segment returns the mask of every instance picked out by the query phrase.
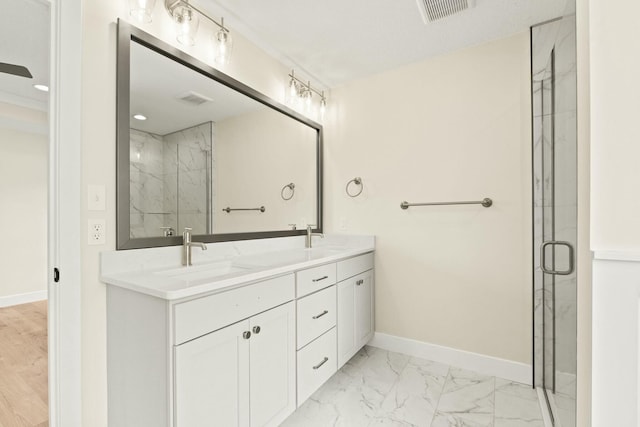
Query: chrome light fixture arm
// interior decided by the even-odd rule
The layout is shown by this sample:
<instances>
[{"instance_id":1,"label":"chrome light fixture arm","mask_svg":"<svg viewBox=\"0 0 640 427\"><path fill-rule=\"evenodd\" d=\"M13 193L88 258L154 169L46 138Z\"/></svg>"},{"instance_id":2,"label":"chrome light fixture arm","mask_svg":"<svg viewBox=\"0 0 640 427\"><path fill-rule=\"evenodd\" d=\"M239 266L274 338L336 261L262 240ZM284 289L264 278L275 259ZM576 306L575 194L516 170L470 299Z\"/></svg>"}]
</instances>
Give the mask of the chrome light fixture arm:
<instances>
[{"instance_id":1,"label":"chrome light fixture arm","mask_svg":"<svg viewBox=\"0 0 640 427\"><path fill-rule=\"evenodd\" d=\"M323 103L326 103L326 98L324 90L320 91L313 88L310 81L305 82L295 76L295 72L293 69L288 76L292 79L290 81L290 85L295 84L301 94L308 93L314 93L318 95Z\"/></svg>"},{"instance_id":2,"label":"chrome light fixture arm","mask_svg":"<svg viewBox=\"0 0 640 427\"><path fill-rule=\"evenodd\" d=\"M221 18L219 23L204 12L186 0L165 0L165 7L169 14L173 16L176 9L180 6L186 7L191 9L195 11L200 15L216 25L224 32L229 33L229 29L224 26L224 18Z\"/></svg>"}]
</instances>

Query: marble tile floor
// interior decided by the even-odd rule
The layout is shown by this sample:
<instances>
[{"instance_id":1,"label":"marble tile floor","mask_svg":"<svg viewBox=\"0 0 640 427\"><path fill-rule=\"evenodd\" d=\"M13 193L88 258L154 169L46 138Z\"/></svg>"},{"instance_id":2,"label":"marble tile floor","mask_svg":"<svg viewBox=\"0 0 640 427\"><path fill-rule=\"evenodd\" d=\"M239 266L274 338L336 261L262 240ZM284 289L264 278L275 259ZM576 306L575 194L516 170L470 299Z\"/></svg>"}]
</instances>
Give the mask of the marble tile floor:
<instances>
[{"instance_id":1,"label":"marble tile floor","mask_svg":"<svg viewBox=\"0 0 640 427\"><path fill-rule=\"evenodd\" d=\"M283 423L285 427L301 426L310 427L342 426L347 427L374 426L475 427L544 427L536 392L529 386L422 359L367 346L362 349Z\"/></svg>"}]
</instances>

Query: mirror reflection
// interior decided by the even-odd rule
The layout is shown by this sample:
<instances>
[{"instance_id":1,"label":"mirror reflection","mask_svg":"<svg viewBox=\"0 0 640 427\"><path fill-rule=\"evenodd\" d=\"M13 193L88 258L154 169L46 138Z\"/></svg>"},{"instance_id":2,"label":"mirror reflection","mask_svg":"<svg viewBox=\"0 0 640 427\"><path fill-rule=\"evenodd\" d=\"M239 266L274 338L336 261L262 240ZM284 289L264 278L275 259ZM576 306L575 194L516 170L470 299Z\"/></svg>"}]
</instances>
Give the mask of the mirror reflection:
<instances>
[{"instance_id":1,"label":"mirror reflection","mask_svg":"<svg viewBox=\"0 0 640 427\"><path fill-rule=\"evenodd\" d=\"M130 47L130 115L129 166L130 180L129 211L130 217L129 238L134 239L180 235L186 226L193 229L193 234L201 235L260 232L299 229L317 222L317 150L318 130L224 85L132 40Z\"/></svg>"}]
</instances>

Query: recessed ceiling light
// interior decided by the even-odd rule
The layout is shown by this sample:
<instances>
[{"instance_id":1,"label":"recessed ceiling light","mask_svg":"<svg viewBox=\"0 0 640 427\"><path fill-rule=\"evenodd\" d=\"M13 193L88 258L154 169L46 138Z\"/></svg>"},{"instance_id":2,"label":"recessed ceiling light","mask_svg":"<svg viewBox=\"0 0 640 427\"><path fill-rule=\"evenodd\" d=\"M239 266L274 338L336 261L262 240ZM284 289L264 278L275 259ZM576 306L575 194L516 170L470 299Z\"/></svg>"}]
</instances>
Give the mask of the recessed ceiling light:
<instances>
[{"instance_id":1,"label":"recessed ceiling light","mask_svg":"<svg viewBox=\"0 0 640 427\"><path fill-rule=\"evenodd\" d=\"M147 119L147 117L141 114L137 114L133 115L133 118L137 120L143 121Z\"/></svg>"},{"instance_id":2,"label":"recessed ceiling light","mask_svg":"<svg viewBox=\"0 0 640 427\"><path fill-rule=\"evenodd\" d=\"M41 84L34 84L33 87L38 90L45 92L47 92L49 91L49 87L45 85Z\"/></svg>"}]
</instances>

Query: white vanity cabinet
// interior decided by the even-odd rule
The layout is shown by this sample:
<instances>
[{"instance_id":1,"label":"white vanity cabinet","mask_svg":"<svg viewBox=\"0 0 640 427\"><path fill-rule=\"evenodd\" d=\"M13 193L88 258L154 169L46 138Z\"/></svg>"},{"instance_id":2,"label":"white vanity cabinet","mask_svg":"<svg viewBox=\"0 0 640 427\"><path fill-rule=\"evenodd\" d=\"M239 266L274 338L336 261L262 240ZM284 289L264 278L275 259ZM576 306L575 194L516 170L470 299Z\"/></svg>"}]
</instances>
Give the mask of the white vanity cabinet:
<instances>
[{"instance_id":1,"label":"white vanity cabinet","mask_svg":"<svg viewBox=\"0 0 640 427\"><path fill-rule=\"evenodd\" d=\"M337 300L338 308L337 331L338 369L342 366L362 348L373 337L374 331L374 273L373 268L374 264L373 253L369 253L342 261L337 263L337 275L339 281L337 285Z\"/></svg>"},{"instance_id":2,"label":"white vanity cabinet","mask_svg":"<svg viewBox=\"0 0 640 427\"><path fill-rule=\"evenodd\" d=\"M180 294L165 292L167 287L176 283L156 271L128 273L104 277L107 284L107 320L108 422L110 427L176 427L227 426L252 427L277 426L301 405L373 336L373 308L374 296L373 252L360 252L351 255L322 257L304 251L306 260L290 266L254 271L222 284L214 280L179 288Z\"/></svg>"},{"instance_id":3,"label":"white vanity cabinet","mask_svg":"<svg viewBox=\"0 0 640 427\"><path fill-rule=\"evenodd\" d=\"M296 408L296 356L295 281L293 273L214 294L173 302L113 286L108 287L107 296L108 323L109 423L110 427L193 427L214 425L256 427L279 425Z\"/></svg>"},{"instance_id":4,"label":"white vanity cabinet","mask_svg":"<svg viewBox=\"0 0 640 427\"><path fill-rule=\"evenodd\" d=\"M295 311L293 301L250 318L175 347L175 411L176 425L193 427L214 425L229 426L278 426L295 408Z\"/></svg>"}]
</instances>

